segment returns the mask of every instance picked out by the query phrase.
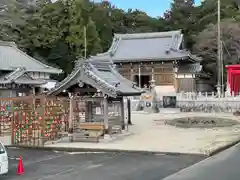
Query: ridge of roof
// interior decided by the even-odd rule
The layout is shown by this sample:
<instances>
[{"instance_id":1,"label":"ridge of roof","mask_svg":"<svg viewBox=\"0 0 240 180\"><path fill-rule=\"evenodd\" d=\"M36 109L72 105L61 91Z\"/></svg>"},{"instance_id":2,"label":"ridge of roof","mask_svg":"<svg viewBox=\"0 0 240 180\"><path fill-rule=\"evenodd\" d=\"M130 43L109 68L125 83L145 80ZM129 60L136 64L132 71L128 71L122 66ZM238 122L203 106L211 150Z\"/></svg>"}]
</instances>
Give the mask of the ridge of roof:
<instances>
[{"instance_id":1,"label":"ridge of roof","mask_svg":"<svg viewBox=\"0 0 240 180\"><path fill-rule=\"evenodd\" d=\"M107 56L112 57L117 50L119 45L122 40L144 39L165 38L167 37L172 39L168 49L166 49L166 51L177 50L179 49L183 38L182 30L176 30L172 31L156 32L145 33L141 33L123 34L115 34L111 45L109 49L106 52L97 54L98 55L89 57L93 59L97 57L102 57Z\"/></svg>"},{"instance_id":2,"label":"ridge of roof","mask_svg":"<svg viewBox=\"0 0 240 180\"><path fill-rule=\"evenodd\" d=\"M0 39L0 46L6 46L17 47L16 43L11 41L1 41Z\"/></svg>"},{"instance_id":3,"label":"ridge of roof","mask_svg":"<svg viewBox=\"0 0 240 180\"><path fill-rule=\"evenodd\" d=\"M107 70L102 70L102 68L98 66L101 65L101 61L100 64L92 64L91 61L87 60L87 61L78 62L77 65L70 75L69 75L61 82L46 94L51 95L58 94L61 90L66 89L70 86L74 84L78 83L78 81L82 81L93 86L95 88L112 97L117 97L118 93L123 94L140 94L143 92L139 89L134 87L133 82L127 81L125 81L125 78L115 72L114 72L112 68L113 64L109 63L103 63L103 66L109 66ZM116 78L116 82L111 80L113 80L112 78Z\"/></svg>"},{"instance_id":4,"label":"ridge of roof","mask_svg":"<svg viewBox=\"0 0 240 180\"><path fill-rule=\"evenodd\" d=\"M99 82L97 83L102 82L100 86L101 87L95 87L96 89L100 89L100 91L103 85L103 88L107 88L107 90L111 92L111 94L116 96L116 90L115 85L113 85L108 82L103 78L102 79L99 73L99 70L90 63L89 62L85 62L87 63L84 63L83 68L84 71L88 73L87 74L93 78ZM103 91L104 93L104 90Z\"/></svg>"},{"instance_id":5,"label":"ridge of roof","mask_svg":"<svg viewBox=\"0 0 240 180\"><path fill-rule=\"evenodd\" d=\"M5 41L0 41L0 46L7 46L13 48L14 48L14 50L20 53L33 61L46 68L47 69L51 69L57 73L62 73L63 71L61 69L55 68L51 66L45 64L41 62L30 56L29 55L18 48L16 43L15 42Z\"/></svg>"},{"instance_id":6,"label":"ridge of roof","mask_svg":"<svg viewBox=\"0 0 240 180\"><path fill-rule=\"evenodd\" d=\"M78 69L76 69L71 72L65 79L62 79L64 80L60 82L55 85L55 87L56 91L64 86L68 83L80 72L80 68Z\"/></svg>"},{"instance_id":7,"label":"ridge of roof","mask_svg":"<svg viewBox=\"0 0 240 180\"><path fill-rule=\"evenodd\" d=\"M156 38L167 37L171 37L176 34L182 34L181 30L176 30L174 31L169 31L157 32L143 33L139 33L123 34L115 34L116 39L117 38L120 38L124 40L131 39L143 39Z\"/></svg>"},{"instance_id":8,"label":"ridge of roof","mask_svg":"<svg viewBox=\"0 0 240 180\"><path fill-rule=\"evenodd\" d=\"M67 85L69 82L81 72L82 68L83 65L86 59L84 58L79 58L75 61L75 65L74 68L71 73L60 82L56 83L55 88L54 88L49 92L48 93L49 96L53 91L55 92Z\"/></svg>"}]
</instances>

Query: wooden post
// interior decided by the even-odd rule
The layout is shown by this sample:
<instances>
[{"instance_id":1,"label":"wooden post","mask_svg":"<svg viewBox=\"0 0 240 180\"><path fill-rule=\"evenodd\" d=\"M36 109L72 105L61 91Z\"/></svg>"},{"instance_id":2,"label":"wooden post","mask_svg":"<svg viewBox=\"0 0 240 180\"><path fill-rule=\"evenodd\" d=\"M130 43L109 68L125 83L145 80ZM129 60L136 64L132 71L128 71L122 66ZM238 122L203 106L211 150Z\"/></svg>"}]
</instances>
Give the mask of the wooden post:
<instances>
[{"instance_id":1,"label":"wooden post","mask_svg":"<svg viewBox=\"0 0 240 180\"><path fill-rule=\"evenodd\" d=\"M153 81L155 77L154 76L154 72L155 74L154 69L154 63L152 61L151 64L152 70L151 68L152 77L151 77Z\"/></svg>"},{"instance_id":2,"label":"wooden post","mask_svg":"<svg viewBox=\"0 0 240 180\"><path fill-rule=\"evenodd\" d=\"M73 139L73 100L74 102L73 96L69 93L70 102L69 103L69 119L68 120L69 124L69 128L68 133L69 139L72 143Z\"/></svg>"},{"instance_id":3,"label":"wooden post","mask_svg":"<svg viewBox=\"0 0 240 180\"><path fill-rule=\"evenodd\" d=\"M131 101L128 97L127 99L127 103L128 115L127 113L128 117L128 125L132 125L131 116Z\"/></svg>"},{"instance_id":4,"label":"wooden post","mask_svg":"<svg viewBox=\"0 0 240 180\"><path fill-rule=\"evenodd\" d=\"M103 103L104 108L103 106L104 112L103 110L104 116L104 127L105 131L104 134L109 134L109 128L108 124L109 126L108 121L108 101L107 96L104 96Z\"/></svg>"},{"instance_id":5,"label":"wooden post","mask_svg":"<svg viewBox=\"0 0 240 180\"><path fill-rule=\"evenodd\" d=\"M11 145L14 145L15 143L16 132L14 132L15 126L15 121L14 116L15 118L14 100L13 99L9 100L11 101L11 116L10 114L11 122L11 130L12 128L11 132L12 130L11 137Z\"/></svg>"},{"instance_id":6,"label":"wooden post","mask_svg":"<svg viewBox=\"0 0 240 180\"><path fill-rule=\"evenodd\" d=\"M38 137L40 132L40 137L41 135L43 136L39 138L38 145L39 146L44 146L44 132L46 128L45 117L46 106L46 102L47 100L45 96L40 96L41 113L42 120L40 124L38 125L37 132L33 132L36 133L34 136L36 136L36 134L38 134ZM34 100L35 102L35 97ZM35 108L35 104L34 107ZM35 111L35 109L33 110Z\"/></svg>"},{"instance_id":7,"label":"wooden post","mask_svg":"<svg viewBox=\"0 0 240 180\"><path fill-rule=\"evenodd\" d=\"M120 113L121 122L122 130L125 130L125 121L124 116L125 118L124 111L124 102L123 97L121 97L120 102L120 111L121 115Z\"/></svg>"},{"instance_id":8,"label":"wooden post","mask_svg":"<svg viewBox=\"0 0 240 180\"><path fill-rule=\"evenodd\" d=\"M130 63L131 70L130 71L130 77L132 82L134 82L134 74L133 76L134 72L133 69L133 65L134 64Z\"/></svg>"},{"instance_id":9,"label":"wooden post","mask_svg":"<svg viewBox=\"0 0 240 180\"><path fill-rule=\"evenodd\" d=\"M141 64L139 64L138 74L139 78L139 80L138 78L139 82L138 81L140 89L141 87Z\"/></svg>"},{"instance_id":10,"label":"wooden post","mask_svg":"<svg viewBox=\"0 0 240 180\"><path fill-rule=\"evenodd\" d=\"M85 121L88 122L92 122L93 120L93 112L92 114L93 110L92 101L87 101L86 104L86 117Z\"/></svg>"}]
</instances>

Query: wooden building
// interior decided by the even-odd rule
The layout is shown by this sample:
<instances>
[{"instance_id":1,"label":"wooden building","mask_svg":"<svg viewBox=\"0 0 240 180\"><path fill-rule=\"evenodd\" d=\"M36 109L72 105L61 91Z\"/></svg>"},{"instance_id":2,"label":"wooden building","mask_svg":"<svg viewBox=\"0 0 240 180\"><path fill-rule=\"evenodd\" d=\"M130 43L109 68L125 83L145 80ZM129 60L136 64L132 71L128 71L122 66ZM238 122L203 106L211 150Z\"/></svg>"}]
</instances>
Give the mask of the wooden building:
<instances>
[{"instance_id":1,"label":"wooden building","mask_svg":"<svg viewBox=\"0 0 240 180\"><path fill-rule=\"evenodd\" d=\"M57 74L62 73L62 70L44 64L29 56L18 48L14 42L6 42L0 41L0 97L13 97L21 95L21 96L28 95L34 93L40 93L43 85L47 84L50 80L50 74Z\"/></svg>"},{"instance_id":2,"label":"wooden building","mask_svg":"<svg viewBox=\"0 0 240 180\"><path fill-rule=\"evenodd\" d=\"M142 88L151 85L163 87L168 91L171 89L176 92L183 91L195 91L195 73L201 70L201 68L198 57L194 56L188 51L184 49L183 35L180 30L175 31L131 34L116 34L110 48L107 52L91 57L91 59L100 60L111 59L116 65L118 70L123 76L132 81L137 83L138 86Z\"/></svg>"},{"instance_id":3,"label":"wooden building","mask_svg":"<svg viewBox=\"0 0 240 180\"><path fill-rule=\"evenodd\" d=\"M75 119L80 126L80 130L82 127L81 122L90 123L95 123L104 124L105 134L113 129L110 120L115 125L120 123L123 130L125 126L124 100L123 99L124 96L140 96L143 91L141 88L137 87L134 83L120 75L116 69L112 61L108 59L99 61L100 60L79 59L76 63L75 67L71 74L65 78L62 82L58 83L55 88L48 92L47 96L63 96L67 93L72 97L75 104L74 109L78 109L78 113L74 114L85 114L83 118L77 117L73 119L71 114L69 120ZM118 115L111 115L116 114Z\"/></svg>"}]
</instances>

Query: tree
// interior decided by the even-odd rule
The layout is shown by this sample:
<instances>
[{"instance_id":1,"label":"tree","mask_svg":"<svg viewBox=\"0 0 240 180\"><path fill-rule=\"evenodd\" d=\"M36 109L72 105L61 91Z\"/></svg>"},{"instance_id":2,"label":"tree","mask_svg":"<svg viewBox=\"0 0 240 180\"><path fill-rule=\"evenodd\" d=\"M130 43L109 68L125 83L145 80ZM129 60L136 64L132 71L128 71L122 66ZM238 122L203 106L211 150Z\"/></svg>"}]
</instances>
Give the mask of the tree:
<instances>
[{"instance_id":1,"label":"tree","mask_svg":"<svg viewBox=\"0 0 240 180\"><path fill-rule=\"evenodd\" d=\"M151 32L155 32L159 30L159 28L158 23L161 21L159 21L155 18L150 17L144 12L136 9L136 10L129 9L127 13L125 15L125 22L127 29L127 33L136 33Z\"/></svg>"},{"instance_id":2,"label":"tree","mask_svg":"<svg viewBox=\"0 0 240 180\"><path fill-rule=\"evenodd\" d=\"M30 54L44 57L48 63L55 64L61 68L67 73L70 73L74 65L74 62L77 56L84 56L85 42L85 38L84 27L86 27L87 51L87 55L93 55L101 51L100 40L97 33L95 23L92 21L91 16L92 7L88 0L71 0L67 1L61 0L42 7L29 21L29 23L23 29L22 34L22 39L21 43L23 48Z\"/></svg>"},{"instance_id":3,"label":"tree","mask_svg":"<svg viewBox=\"0 0 240 180\"><path fill-rule=\"evenodd\" d=\"M0 39L6 41L17 41L19 33L19 27L25 23L24 17L24 13L23 9L20 8L20 4L15 0L2 0L0 4L0 29L1 27L0 34Z\"/></svg>"},{"instance_id":4,"label":"tree","mask_svg":"<svg viewBox=\"0 0 240 180\"><path fill-rule=\"evenodd\" d=\"M214 0L206 0L198 7L196 7L198 12L197 15L198 22L197 20L197 22L200 32L204 29L210 24L213 23L214 25L217 21L217 5L218 1ZM240 1L238 0L221 0L221 10L220 15L221 13L221 19L227 19L238 20L240 16Z\"/></svg>"},{"instance_id":5,"label":"tree","mask_svg":"<svg viewBox=\"0 0 240 180\"><path fill-rule=\"evenodd\" d=\"M214 79L216 79L218 70L217 67L217 51L218 53L217 44L217 25L215 24L210 24L207 28L200 32L198 36L197 35L196 43L193 48L195 53L202 57L203 59L201 63L203 65L203 69L204 71L212 74ZM221 30L223 46L223 58L224 66L230 64L239 64L240 62L240 25L234 20L225 19L221 24Z\"/></svg>"},{"instance_id":6,"label":"tree","mask_svg":"<svg viewBox=\"0 0 240 180\"><path fill-rule=\"evenodd\" d=\"M164 18L167 28L166 26L166 30L174 30L181 29L183 33L185 36L186 47L190 49L191 49L194 43L194 37L197 33L198 26L197 28L196 23L196 18L197 12L195 7L194 6L194 0L174 0L172 4L171 5L171 9L164 14Z\"/></svg>"},{"instance_id":7,"label":"tree","mask_svg":"<svg viewBox=\"0 0 240 180\"><path fill-rule=\"evenodd\" d=\"M103 1L98 3L88 0L59 0L53 3L48 0L5 0L7 3L12 2L16 3L16 7L20 7L21 16L24 20L22 24L15 26L19 29L15 40L22 49L29 54L41 60L60 67L68 74L72 70L76 56L84 56L85 43L84 38L84 27L86 27L87 47L87 55L94 55L97 53L107 51L111 45L114 33L136 33L164 31L182 29L185 36L186 47L191 50L195 42L195 37L211 23L216 23L216 2L213 0L208 0L199 7L194 7L194 0L174 0L170 10L166 12L163 18L155 18L149 17L144 11L130 9L126 11L118 8L107 1ZM237 7L232 3L230 8L223 7L223 11L224 17L234 16L237 22ZM222 2L227 3L235 0L221 0ZM7 33L13 33L5 28ZM19 6L18 2L21 2L21 6ZM13 35L10 36L12 40Z\"/></svg>"},{"instance_id":8,"label":"tree","mask_svg":"<svg viewBox=\"0 0 240 180\"><path fill-rule=\"evenodd\" d=\"M113 22L111 21L112 11L111 9L113 8L110 3L100 2L102 3L98 3L94 4L93 2L93 10L91 14L91 17L94 22L96 26L97 31L100 39L100 44L102 48L103 53L104 52L108 50L112 42Z\"/></svg>"}]
</instances>

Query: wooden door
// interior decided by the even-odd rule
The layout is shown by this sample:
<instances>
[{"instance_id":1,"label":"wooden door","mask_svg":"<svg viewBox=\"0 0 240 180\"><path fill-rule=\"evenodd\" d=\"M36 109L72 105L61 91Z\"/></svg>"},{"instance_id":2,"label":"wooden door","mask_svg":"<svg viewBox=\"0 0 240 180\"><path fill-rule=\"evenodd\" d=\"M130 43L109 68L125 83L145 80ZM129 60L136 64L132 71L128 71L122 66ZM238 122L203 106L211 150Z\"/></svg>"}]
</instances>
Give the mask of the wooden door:
<instances>
[{"instance_id":1,"label":"wooden door","mask_svg":"<svg viewBox=\"0 0 240 180\"><path fill-rule=\"evenodd\" d=\"M154 70L156 85L173 85L174 83L174 78L173 67L170 65L166 65L156 64L155 68L154 66Z\"/></svg>"},{"instance_id":2,"label":"wooden door","mask_svg":"<svg viewBox=\"0 0 240 180\"><path fill-rule=\"evenodd\" d=\"M173 73L170 73L166 74L166 73L164 74L155 74L155 77L156 85L173 85L173 76L174 78Z\"/></svg>"}]
</instances>

